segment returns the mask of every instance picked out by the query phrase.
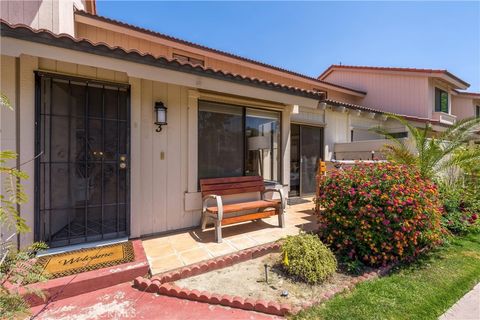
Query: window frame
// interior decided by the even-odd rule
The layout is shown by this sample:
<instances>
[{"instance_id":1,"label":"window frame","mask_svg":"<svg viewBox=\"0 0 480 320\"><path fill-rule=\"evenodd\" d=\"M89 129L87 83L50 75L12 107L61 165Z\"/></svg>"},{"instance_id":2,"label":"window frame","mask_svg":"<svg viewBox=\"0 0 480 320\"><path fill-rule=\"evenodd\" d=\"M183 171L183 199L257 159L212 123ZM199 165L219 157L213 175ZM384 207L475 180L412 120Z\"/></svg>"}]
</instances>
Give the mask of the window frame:
<instances>
[{"instance_id":1,"label":"window frame","mask_svg":"<svg viewBox=\"0 0 480 320\"><path fill-rule=\"evenodd\" d=\"M480 105L475 105L475 116L476 118L480 118Z\"/></svg>"},{"instance_id":2,"label":"window frame","mask_svg":"<svg viewBox=\"0 0 480 320\"><path fill-rule=\"evenodd\" d=\"M444 90L437 87L435 87L434 98L434 111L437 112L442 112L448 114L450 114L450 105L449 96L448 92ZM447 97L447 109L446 111L442 110L442 106L441 102L442 98L442 94L445 94ZM437 99L438 96L438 101Z\"/></svg>"},{"instance_id":3,"label":"window frame","mask_svg":"<svg viewBox=\"0 0 480 320\"><path fill-rule=\"evenodd\" d=\"M242 172L242 176L246 176L246 167L248 160L248 143L246 133L246 127L247 109L253 109L278 112L279 116L279 151L279 167L278 180L264 180L264 182L270 183L283 184L283 174L284 176L283 167L283 136L282 138L283 130L283 114L282 110L278 110L274 109L264 108L252 105L244 105L206 99L198 99L197 118L197 149L199 148L198 141L199 131L198 120L199 122L200 104L203 102L208 103L212 103L221 104L226 106L230 106L237 107L242 109L242 127L243 143ZM197 152L197 168L199 167L200 158ZM200 178L200 173L197 169L197 176L198 181L204 178Z\"/></svg>"}]
</instances>

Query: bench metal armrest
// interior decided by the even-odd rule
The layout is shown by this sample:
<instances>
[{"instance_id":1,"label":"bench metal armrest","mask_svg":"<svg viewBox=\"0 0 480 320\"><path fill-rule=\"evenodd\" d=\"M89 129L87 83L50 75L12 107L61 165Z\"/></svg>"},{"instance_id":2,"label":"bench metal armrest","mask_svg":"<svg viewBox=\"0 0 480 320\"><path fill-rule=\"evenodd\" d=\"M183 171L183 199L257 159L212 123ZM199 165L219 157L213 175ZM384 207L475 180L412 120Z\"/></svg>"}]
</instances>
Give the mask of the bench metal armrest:
<instances>
[{"instance_id":1,"label":"bench metal armrest","mask_svg":"<svg viewBox=\"0 0 480 320\"><path fill-rule=\"evenodd\" d=\"M265 194L270 192L274 193L278 193L280 197L281 202L282 210L284 210L286 206L285 205L285 198L284 194L283 189L265 189L262 193L262 199L266 200L265 199Z\"/></svg>"},{"instance_id":2,"label":"bench metal armrest","mask_svg":"<svg viewBox=\"0 0 480 320\"><path fill-rule=\"evenodd\" d=\"M204 197L203 196L203 200L202 213L205 213L207 210L209 200L215 200L218 211L217 212L217 217L220 222L223 218L223 204L221 196L215 195L208 195Z\"/></svg>"}]
</instances>

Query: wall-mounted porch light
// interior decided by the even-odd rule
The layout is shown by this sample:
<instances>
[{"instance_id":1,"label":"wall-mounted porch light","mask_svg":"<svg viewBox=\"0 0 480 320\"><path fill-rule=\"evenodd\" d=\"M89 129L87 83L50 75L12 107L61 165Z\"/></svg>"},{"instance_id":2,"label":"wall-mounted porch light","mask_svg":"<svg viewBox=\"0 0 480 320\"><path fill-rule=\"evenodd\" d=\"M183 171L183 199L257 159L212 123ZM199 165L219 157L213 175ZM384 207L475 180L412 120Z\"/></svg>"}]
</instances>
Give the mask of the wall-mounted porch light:
<instances>
[{"instance_id":1,"label":"wall-mounted porch light","mask_svg":"<svg viewBox=\"0 0 480 320\"><path fill-rule=\"evenodd\" d=\"M155 132L159 132L163 129L162 128L163 125L167 125L167 109L164 105L163 102L155 102L155 107L154 105L156 119L155 123L158 127Z\"/></svg>"}]
</instances>

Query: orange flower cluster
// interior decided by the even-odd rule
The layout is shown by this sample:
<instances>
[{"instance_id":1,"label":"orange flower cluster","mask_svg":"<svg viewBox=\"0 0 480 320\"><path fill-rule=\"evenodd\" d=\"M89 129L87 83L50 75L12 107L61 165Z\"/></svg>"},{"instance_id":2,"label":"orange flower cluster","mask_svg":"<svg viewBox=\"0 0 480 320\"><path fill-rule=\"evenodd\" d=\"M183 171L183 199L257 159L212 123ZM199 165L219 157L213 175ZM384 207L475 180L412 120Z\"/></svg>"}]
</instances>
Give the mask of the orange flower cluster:
<instances>
[{"instance_id":1,"label":"orange flower cluster","mask_svg":"<svg viewBox=\"0 0 480 320\"><path fill-rule=\"evenodd\" d=\"M421 178L415 168L387 163L371 164L358 163L352 167L334 172L329 176L320 178L316 201L320 209L317 213L320 227L319 234L322 240L335 251L349 260L358 260L368 265L377 266L415 257L425 248L434 246L440 242L443 231L441 225L441 206L436 185L432 182Z\"/></svg>"}]
</instances>

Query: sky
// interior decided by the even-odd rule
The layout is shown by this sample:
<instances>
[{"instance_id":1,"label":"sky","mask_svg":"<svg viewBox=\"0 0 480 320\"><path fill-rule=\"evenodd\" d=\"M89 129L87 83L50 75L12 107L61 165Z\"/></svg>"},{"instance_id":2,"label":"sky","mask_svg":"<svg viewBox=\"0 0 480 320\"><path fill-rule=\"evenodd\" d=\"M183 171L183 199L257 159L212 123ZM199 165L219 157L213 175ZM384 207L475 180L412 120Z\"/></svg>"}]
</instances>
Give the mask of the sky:
<instances>
[{"instance_id":1,"label":"sky","mask_svg":"<svg viewBox=\"0 0 480 320\"><path fill-rule=\"evenodd\" d=\"M480 92L480 1L458 2L199 2L113 1L97 0L98 14L207 46L311 76L318 77L330 64L406 67L446 69L472 85L468 90Z\"/></svg>"}]
</instances>

